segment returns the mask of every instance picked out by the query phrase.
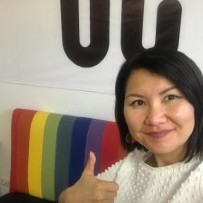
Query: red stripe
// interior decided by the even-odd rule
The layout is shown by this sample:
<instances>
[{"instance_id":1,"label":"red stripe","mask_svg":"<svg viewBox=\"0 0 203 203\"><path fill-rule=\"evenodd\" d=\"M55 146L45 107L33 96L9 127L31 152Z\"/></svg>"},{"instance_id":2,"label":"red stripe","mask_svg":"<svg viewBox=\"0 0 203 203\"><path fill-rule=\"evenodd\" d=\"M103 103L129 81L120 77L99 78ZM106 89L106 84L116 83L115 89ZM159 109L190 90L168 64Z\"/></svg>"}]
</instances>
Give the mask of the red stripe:
<instances>
[{"instance_id":1,"label":"red stripe","mask_svg":"<svg viewBox=\"0 0 203 203\"><path fill-rule=\"evenodd\" d=\"M16 129L18 125L18 117L19 119L21 112L22 114L22 110L18 109L16 109L13 111L12 118L11 135L11 146L12 144L11 151L11 165L10 182L10 191L13 192L15 191L15 187L16 183L15 184L16 178L16 153L17 149L15 148L17 148L15 143L17 143L16 138Z\"/></svg>"},{"instance_id":2,"label":"red stripe","mask_svg":"<svg viewBox=\"0 0 203 203\"><path fill-rule=\"evenodd\" d=\"M120 142L119 147L118 156L118 160L120 160L127 156L128 151L127 153L126 149L125 151L122 145L121 144Z\"/></svg>"},{"instance_id":3,"label":"red stripe","mask_svg":"<svg viewBox=\"0 0 203 203\"><path fill-rule=\"evenodd\" d=\"M17 113L13 115L13 119L15 120L15 123L12 129L12 136L13 142L12 140L13 145L12 148L16 148L13 151L12 158L13 156L15 160L13 161L12 172L12 174L15 169L15 173L19 175L15 177L12 177L15 179L11 181L15 183L15 186L13 183L12 186L11 191L15 191L19 192L28 193L28 162L29 148L29 144L30 128L33 117L36 111L19 109Z\"/></svg>"},{"instance_id":4,"label":"red stripe","mask_svg":"<svg viewBox=\"0 0 203 203\"><path fill-rule=\"evenodd\" d=\"M120 145L120 140L118 130L116 124L117 123L107 121L104 132L102 144L101 151L101 160L99 173L103 171L114 163L118 161L118 157Z\"/></svg>"}]
</instances>

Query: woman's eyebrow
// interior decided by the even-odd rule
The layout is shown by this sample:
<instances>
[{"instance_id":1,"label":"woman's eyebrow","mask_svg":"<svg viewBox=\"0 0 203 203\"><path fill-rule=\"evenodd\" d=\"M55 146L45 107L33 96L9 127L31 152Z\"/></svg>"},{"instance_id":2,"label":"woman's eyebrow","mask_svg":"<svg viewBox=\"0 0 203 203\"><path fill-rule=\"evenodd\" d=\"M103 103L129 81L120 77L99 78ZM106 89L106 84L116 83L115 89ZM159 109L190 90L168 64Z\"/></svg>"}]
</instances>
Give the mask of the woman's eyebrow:
<instances>
[{"instance_id":1,"label":"woman's eyebrow","mask_svg":"<svg viewBox=\"0 0 203 203\"><path fill-rule=\"evenodd\" d=\"M134 97L144 98L144 96L139 94L133 93L131 94L129 94L125 96L125 98Z\"/></svg>"},{"instance_id":2,"label":"woman's eyebrow","mask_svg":"<svg viewBox=\"0 0 203 203\"><path fill-rule=\"evenodd\" d=\"M176 89L178 88L176 86L172 86L170 87L169 87L161 91L159 94L162 95L171 90Z\"/></svg>"},{"instance_id":3,"label":"woman's eyebrow","mask_svg":"<svg viewBox=\"0 0 203 203\"><path fill-rule=\"evenodd\" d=\"M165 89L161 90L159 94L162 95L171 90L176 89L178 88L175 86L171 86ZM134 97L144 98L144 96L140 94L134 93L133 93L126 95L125 98Z\"/></svg>"}]
</instances>

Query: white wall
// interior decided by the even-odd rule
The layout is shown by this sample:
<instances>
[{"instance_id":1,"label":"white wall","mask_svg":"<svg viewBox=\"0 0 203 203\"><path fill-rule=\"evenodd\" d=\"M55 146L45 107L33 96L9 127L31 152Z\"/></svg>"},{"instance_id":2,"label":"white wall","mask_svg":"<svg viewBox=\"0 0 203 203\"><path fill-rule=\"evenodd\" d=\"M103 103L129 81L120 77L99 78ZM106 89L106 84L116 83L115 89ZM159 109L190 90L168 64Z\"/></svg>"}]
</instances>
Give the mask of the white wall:
<instances>
[{"instance_id":1,"label":"white wall","mask_svg":"<svg viewBox=\"0 0 203 203\"><path fill-rule=\"evenodd\" d=\"M9 180L10 174L10 166L11 144L11 114L13 109L18 107L22 108L26 108L38 110L48 111L79 116L91 117L96 118L110 120L114 120L114 95L79 91L60 89L47 88L43 87L29 86L18 84L0 82L0 93L1 97L0 102L0 178Z\"/></svg>"}]
</instances>

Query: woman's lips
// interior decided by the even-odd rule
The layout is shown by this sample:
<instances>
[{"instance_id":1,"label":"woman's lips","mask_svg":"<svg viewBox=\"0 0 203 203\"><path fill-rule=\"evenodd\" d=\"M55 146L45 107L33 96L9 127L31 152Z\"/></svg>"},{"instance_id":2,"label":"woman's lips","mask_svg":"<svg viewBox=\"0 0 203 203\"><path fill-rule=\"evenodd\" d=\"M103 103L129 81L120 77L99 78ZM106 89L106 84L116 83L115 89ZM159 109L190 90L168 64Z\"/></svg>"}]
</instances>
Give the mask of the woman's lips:
<instances>
[{"instance_id":1,"label":"woman's lips","mask_svg":"<svg viewBox=\"0 0 203 203\"><path fill-rule=\"evenodd\" d=\"M161 130L159 131L149 132L145 133L146 135L156 138L161 138L167 136L169 134L171 134L169 133L173 130Z\"/></svg>"}]
</instances>

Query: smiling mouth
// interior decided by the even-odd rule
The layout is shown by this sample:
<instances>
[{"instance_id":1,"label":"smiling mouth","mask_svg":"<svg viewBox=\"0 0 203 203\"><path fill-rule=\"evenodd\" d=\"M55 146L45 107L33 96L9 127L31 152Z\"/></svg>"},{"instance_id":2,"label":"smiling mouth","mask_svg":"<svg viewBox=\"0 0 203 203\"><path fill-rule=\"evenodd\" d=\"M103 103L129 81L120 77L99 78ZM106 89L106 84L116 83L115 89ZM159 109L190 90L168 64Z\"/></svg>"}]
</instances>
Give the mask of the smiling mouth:
<instances>
[{"instance_id":1,"label":"smiling mouth","mask_svg":"<svg viewBox=\"0 0 203 203\"><path fill-rule=\"evenodd\" d=\"M166 136L170 134L172 130L160 130L162 131L151 132L145 133L145 134L154 138L161 138Z\"/></svg>"}]
</instances>

